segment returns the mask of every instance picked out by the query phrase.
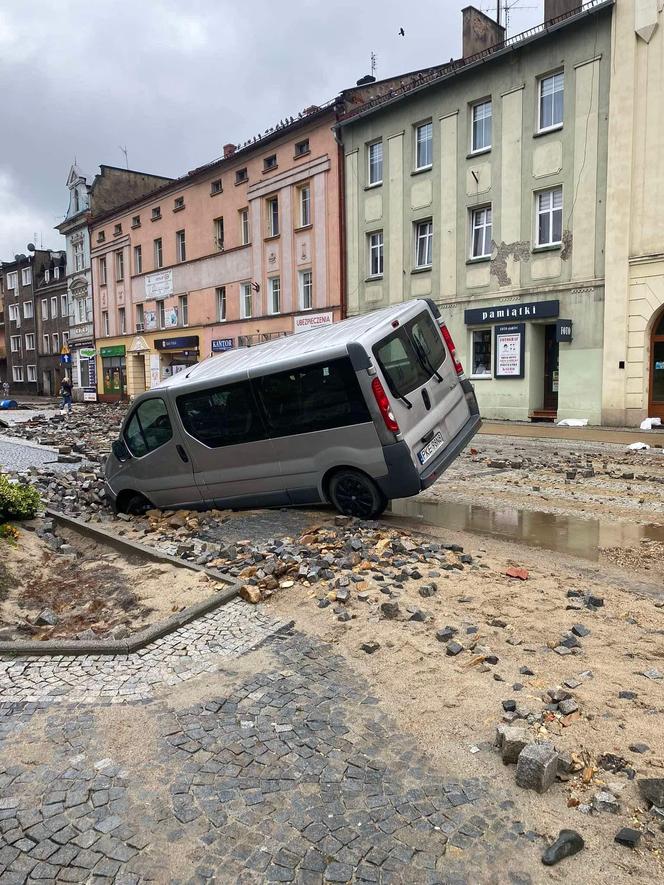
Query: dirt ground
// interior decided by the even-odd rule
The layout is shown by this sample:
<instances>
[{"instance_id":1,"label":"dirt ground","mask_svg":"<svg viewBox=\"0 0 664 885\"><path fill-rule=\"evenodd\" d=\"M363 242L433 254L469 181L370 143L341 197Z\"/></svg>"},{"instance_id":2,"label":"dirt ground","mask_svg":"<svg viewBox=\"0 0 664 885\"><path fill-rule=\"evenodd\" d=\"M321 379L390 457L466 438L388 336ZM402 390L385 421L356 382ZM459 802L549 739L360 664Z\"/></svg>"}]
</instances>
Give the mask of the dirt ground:
<instances>
[{"instance_id":1,"label":"dirt ground","mask_svg":"<svg viewBox=\"0 0 664 885\"><path fill-rule=\"evenodd\" d=\"M627 882L660 880L664 873L664 835L637 793L636 778L664 776L664 679L641 675L649 671L664 675L664 591L661 568L655 576L632 561L628 571L607 562L594 564L490 539L431 529L438 538L461 545L473 558L473 564L461 571L422 567L422 580L408 582L398 598L401 613L396 621L383 618L379 605L387 598L371 580L369 599L361 602L353 592L346 606L353 619L339 622L331 607L319 608L320 589L299 584L274 594L266 605L279 618L293 617L297 628L326 640L368 678L375 694L389 706L401 726L411 732L418 745L442 764L469 775L491 777L511 795L517 790L527 824L552 840L564 826L580 831L591 851L585 852L579 880L573 862L551 870L541 881ZM532 716L513 723L528 728L531 739L552 740L558 750L571 753L579 770L541 796L515 787L515 767L504 765L494 743L496 727L504 720L502 701L515 700L519 716ZM568 717L550 712L542 723L547 689L563 688L565 680L572 680L570 694L580 709ZM620 813L582 813L600 789L609 788L620 801ZM636 852L613 843L614 837L623 825L640 827L647 832ZM575 624L590 630L571 653L562 656L552 650ZM446 654L446 643L437 640L436 631L449 625L458 631L454 637L465 649L455 658ZM508 577L506 571L514 565L528 570L526 581ZM426 622L411 621L408 608L424 610ZM424 599L418 589L434 581L438 590ZM588 608L584 602L589 594L603 599L603 606ZM376 642L378 649L369 654L361 647ZM629 749L638 744L648 745L644 754ZM619 698L620 691L635 692L634 699ZM483 660L492 654L499 659L493 666Z\"/></svg>"},{"instance_id":2,"label":"dirt ground","mask_svg":"<svg viewBox=\"0 0 664 885\"><path fill-rule=\"evenodd\" d=\"M72 548L70 553L57 553L34 532L21 529L17 545L1 542L2 570L0 577L0 638L31 638L40 640L72 638L91 629L96 637L126 636L212 595L217 584L189 569L146 561L140 558L128 559L117 552L68 531L58 531L58 537ZM56 616L57 624L37 624L38 618L46 609Z\"/></svg>"}]
</instances>

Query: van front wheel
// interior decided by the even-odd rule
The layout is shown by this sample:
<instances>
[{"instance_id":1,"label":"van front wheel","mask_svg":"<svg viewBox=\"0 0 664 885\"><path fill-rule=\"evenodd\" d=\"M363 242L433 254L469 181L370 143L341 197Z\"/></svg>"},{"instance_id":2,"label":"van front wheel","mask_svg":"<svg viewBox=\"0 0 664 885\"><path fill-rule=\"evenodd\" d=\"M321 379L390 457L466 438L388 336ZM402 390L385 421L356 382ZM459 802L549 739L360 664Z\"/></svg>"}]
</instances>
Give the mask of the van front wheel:
<instances>
[{"instance_id":1,"label":"van front wheel","mask_svg":"<svg viewBox=\"0 0 664 885\"><path fill-rule=\"evenodd\" d=\"M332 477L329 484L329 496L332 503L341 514L366 519L376 518L382 514L388 503L385 497L370 477L359 471L351 469L343 469L335 473Z\"/></svg>"}]
</instances>

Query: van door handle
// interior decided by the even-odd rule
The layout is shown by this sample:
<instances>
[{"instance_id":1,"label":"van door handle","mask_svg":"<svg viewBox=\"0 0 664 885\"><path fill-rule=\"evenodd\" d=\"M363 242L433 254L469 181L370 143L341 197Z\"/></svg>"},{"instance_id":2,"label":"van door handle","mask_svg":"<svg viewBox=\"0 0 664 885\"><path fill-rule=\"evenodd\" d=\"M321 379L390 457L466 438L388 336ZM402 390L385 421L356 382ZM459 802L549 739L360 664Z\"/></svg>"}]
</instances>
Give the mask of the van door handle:
<instances>
[{"instance_id":1,"label":"van door handle","mask_svg":"<svg viewBox=\"0 0 664 885\"><path fill-rule=\"evenodd\" d=\"M434 431L433 429L420 439L423 444L426 444L431 441L434 435Z\"/></svg>"},{"instance_id":2,"label":"van door handle","mask_svg":"<svg viewBox=\"0 0 664 885\"><path fill-rule=\"evenodd\" d=\"M177 443L176 449L180 457L183 462L188 463L189 459L185 450L183 446Z\"/></svg>"}]
</instances>

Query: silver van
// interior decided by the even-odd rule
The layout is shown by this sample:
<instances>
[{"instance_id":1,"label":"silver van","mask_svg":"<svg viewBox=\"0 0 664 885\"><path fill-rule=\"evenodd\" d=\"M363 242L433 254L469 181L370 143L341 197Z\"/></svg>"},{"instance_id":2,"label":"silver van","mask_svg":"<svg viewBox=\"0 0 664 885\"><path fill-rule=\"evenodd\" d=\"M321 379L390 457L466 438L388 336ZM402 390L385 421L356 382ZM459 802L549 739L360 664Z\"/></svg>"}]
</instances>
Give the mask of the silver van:
<instances>
[{"instance_id":1,"label":"silver van","mask_svg":"<svg viewBox=\"0 0 664 885\"><path fill-rule=\"evenodd\" d=\"M106 463L106 491L117 511L139 513L148 508L233 508L314 504L329 501L343 514L366 518L378 517L390 499L413 496L432 484L470 441L481 424L473 386L465 378L450 335L433 300L420 299L289 337L212 357L152 388L134 401Z\"/></svg>"}]
</instances>

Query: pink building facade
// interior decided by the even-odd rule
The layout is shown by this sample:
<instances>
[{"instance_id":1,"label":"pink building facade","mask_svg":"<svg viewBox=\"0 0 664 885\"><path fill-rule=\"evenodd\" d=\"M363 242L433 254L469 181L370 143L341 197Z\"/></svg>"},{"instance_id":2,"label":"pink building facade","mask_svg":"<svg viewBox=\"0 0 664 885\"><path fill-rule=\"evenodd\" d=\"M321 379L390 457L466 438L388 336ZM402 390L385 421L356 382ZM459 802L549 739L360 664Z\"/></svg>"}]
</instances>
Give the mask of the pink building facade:
<instances>
[{"instance_id":1,"label":"pink building facade","mask_svg":"<svg viewBox=\"0 0 664 885\"><path fill-rule=\"evenodd\" d=\"M137 395L172 374L221 350L252 344L340 319L343 307L340 153L332 129L335 119L333 109L311 108L303 117L240 149L226 145L223 158L203 166L143 197L95 219L90 231L99 398L108 399Z\"/></svg>"}]
</instances>

